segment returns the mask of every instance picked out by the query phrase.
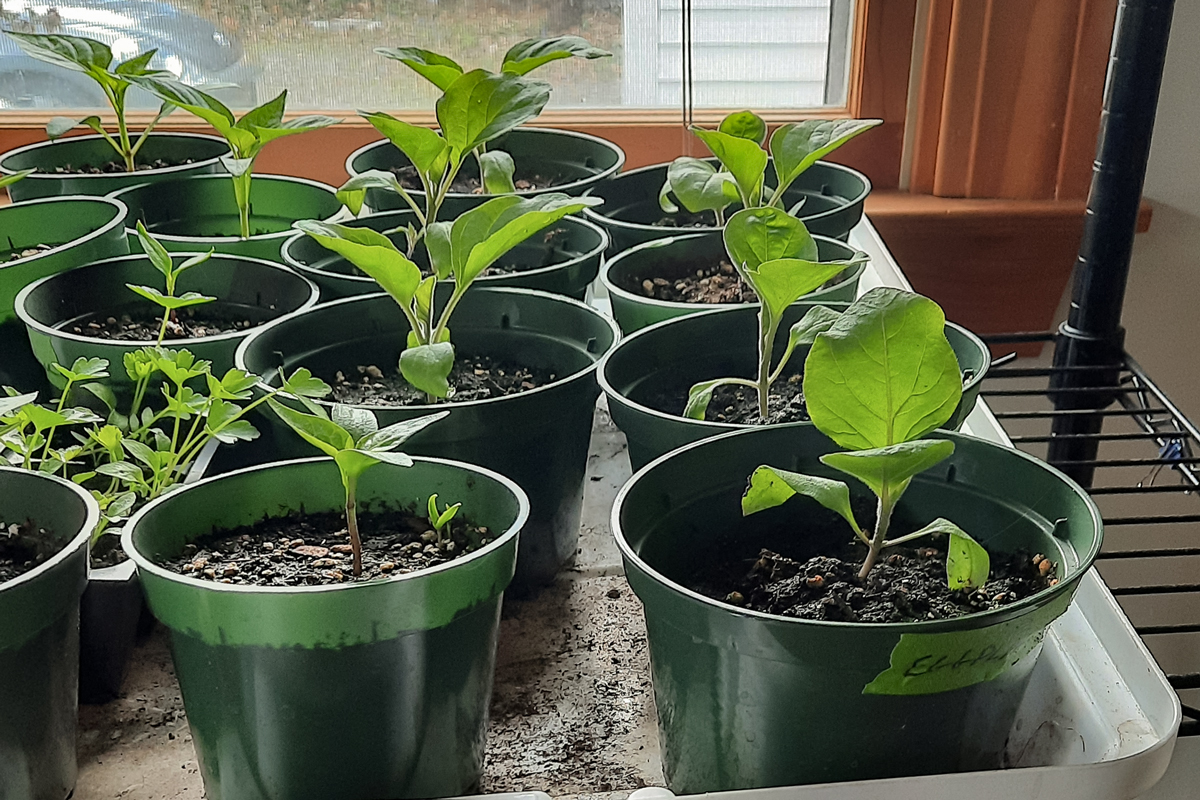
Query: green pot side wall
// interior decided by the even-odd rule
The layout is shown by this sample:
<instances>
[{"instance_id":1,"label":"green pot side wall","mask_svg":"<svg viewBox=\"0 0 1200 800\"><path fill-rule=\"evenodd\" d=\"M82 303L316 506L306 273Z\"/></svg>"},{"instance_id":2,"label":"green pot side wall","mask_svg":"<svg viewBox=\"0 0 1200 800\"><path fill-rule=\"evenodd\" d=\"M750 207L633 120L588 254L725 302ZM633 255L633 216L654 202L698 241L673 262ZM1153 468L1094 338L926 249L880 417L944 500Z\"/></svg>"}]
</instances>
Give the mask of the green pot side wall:
<instances>
[{"instance_id":1,"label":"green pot side wall","mask_svg":"<svg viewBox=\"0 0 1200 800\"><path fill-rule=\"evenodd\" d=\"M740 432L688 447L637 475L619 497L613 523L632 587L644 604L667 785L678 794L1000 768L1006 739L1040 650L1042 630L1034 612L1049 605L1063 608L1100 546L1099 514L1080 488L1038 461L1011 450L957 434L935 434L956 441L956 452L949 460L916 478L901 504L897 521L916 526L941 515L955 521L994 553L1020 548L1047 554L1059 564L1060 584L1000 610L947 621L893 625L811 622L748 612L693 594L680 585L702 560L712 556L715 538L732 530L737 535L781 523L795 525L799 537L822 510L803 497L744 520L739 503L747 476L760 464L835 477L816 457L836 448L810 424ZM941 693L908 696L863 694L864 687L886 669L902 632L957 635L1006 622L1020 626L1028 652L993 680Z\"/></svg>"},{"instance_id":2,"label":"green pot side wall","mask_svg":"<svg viewBox=\"0 0 1200 800\"><path fill-rule=\"evenodd\" d=\"M688 315L654 326L622 340L602 364L602 379L613 421L627 436L630 460L635 471L657 457L686 444L747 426L685 419L677 413L654 411L650 403L661 393L676 386L683 390L700 381L725 376L754 376L756 367L757 306L743 306ZM958 407L944 428L958 429L973 409L990 361L990 353L979 339L961 327L948 323L945 332L964 373L969 375ZM801 318L813 302L803 300L786 310L781 331ZM809 348L801 347L793 355L788 365L800 367ZM774 359L779 359L787 342L782 335L777 338ZM837 310L846 304L821 303Z\"/></svg>"},{"instance_id":3,"label":"green pot side wall","mask_svg":"<svg viewBox=\"0 0 1200 800\"><path fill-rule=\"evenodd\" d=\"M626 288L634 277L646 278L661 277L672 281L691 271L691 265L698 263L707 264L718 258L725 258L724 243L720 231L652 240L625 251L607 262L603 269L603 281L608 289L614 316L624 334L628 334L662 321L717 308L738 307L732 304L712 304L667 302L648 297ZM842 272L832 283L804 296L804 301L825 303L850 302L856 298L860 280L866 268L865 264ZM856 250L839 241L825 237L816 237L820 261L849 260Z\"/></svg>"},{"instance_id":4,"label":"green pot side wall","mask_svg":"<svg viewBox=\"0 0 1200 800\"><path fill-rule=\"evenodd\" d=\"M219 159L230 151L224 140L211 135L163 132L151 134L139 152L137 162L146 163L162 160L172 163L190 161L171 168L90 175L68 175L44 174L31 176L7 188L14 202L41 197L73 195L102 196L129 186L174 179L185 176L224 172ZM100 135L70 136L53 142L44 142L10 151L0 156L0 170L12 172L33 168L42 173L53 173L56 168L65 166L102 165L119 159L114 149Z\"/></svg>"},{"instance_id":5,"label":"green pot side wall","mask_svg":"<svg viewBox=\"0 0 1200 800\"><path fill-rule=\"evenodd\" d=\"M279 261L281 244L293 235L292 223L308 219L327 220L339 214L343 208L332 187L308 180L268 175L256 175L251 182L251 237L239 239L239 219L232 181L227 174L187 178L131 187L111 195L130 207L126 223L131 252L140 252L134 225L139 219L166 249L178 252L203 252L213 248L218 252Z\"/></svg>"},{"instance_id":6,"label":"green pot side wall","mask_svg":"<svg viewBox=\"0 0 1200 800\"><path fill-rule=\"evenodd\" d=\"M552 385L505 398L443 406L451 415L406 442L406 452L455 459L486 467L515 480L530 497L531 514L521 541L517 583L523 586L551 582L561 567L573 559L577 545L588 450L595 402L599 392L595 379L595 363L616 341L613 324L593 309L576 302L526 290L478 288L466 293L451 322L452 339L459 355L487 355L554 370L559 379ZM361 364L374 364L384 370L395 369L408 327L402 313L388 296L375 295L323 304L253 334L238 353L238 365L252 373L269 376L304 365L324 380ZM315 451L270 414L263 414L258 424L272 427L277 448L286 456L312 455ZM382 426L431 412L430 406L372 407Z\"/></svg>"},{"instance_id":7,"label":"green pot side wall","mask_svg":"<svg viewBox=\"0 0 1200 800\"><path fill-rule=\"evenodd\" d=\"M65 549L33 571L0 585L0 723L0 796L7 800L64 800L74 787L76 775L75 743L78 687L79 639L79 601L86 583L88 537L99 515L93 501L67 482L11 468L0 468L0 521L32 519L54 533Z\"/></svg>"},{"instance_id":8,"label":"green pot side wall","mask_svg":"<svg viewBox=\"0 0 1200 800\"><path fill-rule=\"evenodd\" d=\"M588 286L596 279L607 244L607 235L595 224L569 217L552 225L550 230L564 230L563 238L552 251L539 242L544 233L538 233L501 258L501 264L517 264L533 268L512 273L483 275L474 285L478 287L510 287L535 289L583 300ZM305 275L320 288L322 302L381 291L379 285L340 256L325 248L310 237L301 233L286 241L282 249L283 262ZM415 215L410 209L366 215L346 224L350 227L365 227L382 232L417 224ZM405 233L389 233L390 240L403 251L407 246ZM417 262L425 267L426 259L423 247L416 252Z\"/></svg>"},{"instance_id":9,"label":"green pot side wall","mask_svg":"<svg viewBox=\"0 0 1200 800\"><path fill-rule=\"evenodd\" d=\"M482 769L487 710L492 684L501 595L512 576L525 506L508 483L452 463L419 461L410 469L380 464L362 476L359 507L381 502L421 508L430 493L463 502L463 514L501 536L484 550L433 570L350 586L267 590L207 583L139 564L151 609L171 630L173 655L208 798L278 800L384 797L411 798L462 794L477 782ZM123 544L142 559L177 553L184 543L213 528L242 524L300 506L307 510L340 510L342 498L337 468L325 458L243 470L190 486L149 507L136 519Z\"/></svg>"}]
</instances>

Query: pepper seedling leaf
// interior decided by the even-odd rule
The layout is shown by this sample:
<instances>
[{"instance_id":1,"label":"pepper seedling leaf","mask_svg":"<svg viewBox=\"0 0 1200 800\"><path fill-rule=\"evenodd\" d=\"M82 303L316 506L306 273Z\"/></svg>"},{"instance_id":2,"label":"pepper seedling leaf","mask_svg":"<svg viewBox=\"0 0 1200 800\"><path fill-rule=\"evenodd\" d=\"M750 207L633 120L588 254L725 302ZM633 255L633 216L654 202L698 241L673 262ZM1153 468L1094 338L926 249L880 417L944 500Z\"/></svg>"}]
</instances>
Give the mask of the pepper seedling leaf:
<instances>
[{"instance_id":1,"label":"pepper seedling leaf","mask_svg":"<svg viewBox=\"0 0 1200 800\"><path fill-rule=\"evenodd\" d=\"M389 238L378 232L366 227L356 228L333 223L305 220L294 223L293 227L306 233L323 246L341 255L377 282L399 305L408 306L421 281L420 268L398 250Z\"/></svg>"},{"instance_id":2,"label":"pepper seedling leaf","mask_svg":"<svg viewBox=\"0 0 1200 800\"><path fill-rule=\"evenodd\" d=\"M856 136L882 123L881 119L863 119L821 120L816 119L781 125L772 135L769 146L779 183L780 193L816 161L832 152Z\"/></svg>"},{"instance_id":3,"label":"pepper seedling leaf","mask_svg":"<svg viewBox=\"0 0 1200 800\"><path fill-rule=\"evenodd\" d=\"M549 99L550 87L545 82L534 81L511 74L495 75L480 69L465 73L448 86L436 105L438 123L447 142L455 149L458 158L540 114Z\"/></svg>"},{"instance_id":4,"label":"pepper seedling leaf","mask_svg":"<svg viewBox=\"0 0 1200 800\"><path fill-rule=\"evenodd\" d=\"M689 157L679 157L669 165L667 179L660 191L659 202L661 209L668 214L678 213L680 208L671 201L671 194L692 214L707 210L719 211L739 199L736 182L730 172L720 171L708 161Z\"/></svg>"},{"instance_id":5,"label":"pepper seedling leaf","mask_svg":"<svg viewBox=\"0 0 1200 800\"><path fill-rule=\"evenodd\" d=\"M763 464L752 473L748 487L742 499L742 514L746 516L781 505L792 497L798 494L812 498L826 508L842 516L861 539L865 534L855 519L851 505L848 485L840 481L781 470Z\"/></svg>"},{"instance_id":6,"label":"pepper seedling leaf","mask_svg":"<svg viewBox=\"0 0 1200 800\"><path fill-rule=\"evenodd\" d=\"M744 204L748 207L756 205L760 196L764 173L768 160L768 154L754 141L718 131L711 131L693 127L694 134L703 141L718 159L726 170L734 177Z\"/></svg>"},{"instance_id":7,"label":"pepper seedling leaf","mask_svg":"<svg viewBox=\"0 0 1200 800\"><path fill-rule=\"evenodd\" d=\"M358 112L405 155L419 172L429 174L439 181L445 168L448 156L449 144L443 136L432 129L408 123L381 112ZM379 171L381 174L392 175L392 173ZM376 170L363 174L376 174Z\"/></svg>"},{"instance_id":8,"label":"pepper seedling leaf","mask_svg":"<svg viewBox=\"0 0 1200 800\"><path fill-rule=\"evenodd\" d=\"M446 398L449 393L448 377L453 367L454 359L454 347L449 341L408 347L402 352L399 361L400 371L406 381L419 390L438 398Z\"/></svg>"},{"instance_id":9,"label":"pepper seedling leaf","mask_svg":"<svg viewBox=\"0 0 1200 800\"><path fill-rule=\"evenodd\" d=\"M444 91L463 73L462 67L449 57L425 49L414 47L401 47L393 48L377 47L374 52L387 58L401 62Z\"/></svg>"},{"instance_id":10,"label":"pepper seedling leaf","mask_svg":"<svg viewBox=\"0 0 1200 800\"><path fill-rule=\"evenodd\" d=\"M350 433L332 421L318 416L297 411L269 397L268 404L277 415L302 438L331 457L335 457L339 452L353 448L355 443Z\"/></svg>"},{"instance_id":11,"label":"pepper seedling leaf","mask_svg":"<svg viewBox=\"0 0 1200 800\"><path fill-rule=\"evenodd\" d=\"M556 60L576 57L588 60L611 57L612 53L593 46L582 37L574 36L561 36L545 39L529 39L519 42L508 50L503 57L502 72L523 75L545 64Z\"/></svg>"},{"instance_id":12,"label":"pepper seedling leaf","mask_svg":"<svg viewBox=\"0 0 1200 800\"><path fill-rule=\"evenodd\" d=\"M360 439L357 444L359 448L372 451L391 450L401 445L414 435L430 425L445 418L449 415L450 411L443 411L401 421L379 429Z\"/></svg>"},{"instance_id":13,"label":"pepper seedling leaf","mask_svg":"<svg viewBox=\"0 0 1200 800\"><path fill-rule=\"evenodd\" d=\"M515 164L511 155L501 150L491 150L478 155L483 181L483 189L485 193L499 195L516 193L517 189L514 182Z\"/></svg>"}]
</instances>

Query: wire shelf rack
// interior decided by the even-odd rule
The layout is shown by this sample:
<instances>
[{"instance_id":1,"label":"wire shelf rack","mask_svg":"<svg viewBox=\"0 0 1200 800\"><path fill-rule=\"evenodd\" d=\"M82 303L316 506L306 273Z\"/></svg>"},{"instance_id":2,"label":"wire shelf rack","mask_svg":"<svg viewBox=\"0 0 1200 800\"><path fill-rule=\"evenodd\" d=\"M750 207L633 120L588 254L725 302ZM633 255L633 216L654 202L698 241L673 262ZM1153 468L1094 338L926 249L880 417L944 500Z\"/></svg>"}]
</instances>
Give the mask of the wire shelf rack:
<instances>
[{"instance_id":1,"label":"wire shelf rack","mask_svg":"<svg viewBox=\"0 0 1200 800\"><path fill-rule=\"evenodd\" d=\"M1123 352L1110 363L1091 366L1053 366L1002 356L995 360L981 392L1015 446L1045 460L1076 478L1090 493L1104 516L1106 535L1096 567L1180 696L1184 716L1179 735L1200 735L1200 432L1133 358ZM1024 333L983 336L996 353L1013 343L1055 342L1055 333ZM1055 380L1067 371L1084 372L1086 386L1059 389ZM1066 433L1052 431L1055 420L1067 417L1082 418ZM1052 444L1061 451L1063 445L1084 457L1064 458L1051 455ZM1098 408L1078 408L1099 395Z\"/></svg>"}]
</instances>

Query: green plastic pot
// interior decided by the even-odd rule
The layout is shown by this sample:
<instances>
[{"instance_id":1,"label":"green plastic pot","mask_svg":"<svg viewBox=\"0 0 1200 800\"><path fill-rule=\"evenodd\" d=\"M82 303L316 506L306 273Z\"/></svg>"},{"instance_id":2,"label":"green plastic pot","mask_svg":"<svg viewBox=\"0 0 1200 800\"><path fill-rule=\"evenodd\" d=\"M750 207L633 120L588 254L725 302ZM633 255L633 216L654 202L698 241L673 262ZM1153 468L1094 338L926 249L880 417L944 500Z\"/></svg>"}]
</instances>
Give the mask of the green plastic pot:
<instances>
[{"instance_id":1,"label":"green plastic pot","mask_svg":"<svg viewBox=\"0 0 1200 800\"><path fill-rule=\"evenodd\" d=\"M133 173L77 174L55 174L53 170L64 165L99 165L121 160L109 143L98 134L71 137L28 145L8 151L0 157L0 175L6 175L32 168L39 171L7 188L14 202L35 198L68 195L102 196L131 185L173 179L182 176L223 172L219 159L229 152L228 145L219 137L205 134L156 132L149 136L139 152L137 159L138 163L151 163L158 160L179 161L190 159L192 163L158 169L139 170Z\"/></svg>"},{"instance_id":2,"label":"green plastic pot","mask_svg":"<svg viewBox=\"0 0 1200 800\"><path fill-rule=\"evenodd\" d=\"M600 277L609 294L614 316L625 335L655 323L711 309L736 307L742 304L711 304L672 302L651 298L626 288L635 276L642 279L659 277L672 281L692 272L696 263L711 263L714 258L725 257L725 248L721 231L714 230L704 233L682 235L653 240L626 250L604 264ZM849 302L854 300L866 265L862 264L842 272L833 283L805 296L804 301L821 302ZM824 237L814 237L817 243L820 261L849 260L858 251L842 242Z\"/></svg>"},{"instance_id":3,"label":"green plastic pot","mask_svg":"<svg viewBox=\"0 0 1200 800\"><path fill-rule=\"evenodd\" d=\"M462 513L499 536L475 553L430 569L364 583L288 588L220 584L187 577L159 566L159 560L178 555L185 544L215 529L244 525L291 511L341 511L345 499L337 467L330 459L318 458L255 467L190 484L147 505L126 525L122 544L136 564L152 612L171 632L172 654L208 800L360 800L366 798L421 798L465 794L482 772L488 703L491 692L502 594L513 576L518 535L528 515L528 501L512 480L469 465L436 459L417 459L410 469L380 463L363 474L358 485L358 504L423 508L430 493L463 502Z\"/></svg>"},{"instance_id":4,"label":"green plastic pot","mask_svg":"<svg viewBox=\"0 0 1200 800\"><path fill-rule=\"evenodd\" d=\"M550 229L565 231L553 247L544 244L544 233L536 234L500 260L504 263L532 267L517 272L502 274L489 274L478 279L477 286L531 288L583 300L589 285L595 280L608 241L607 234L598 226L577 218L567 217L554 224ZM305 234L300 233L283 243L282 261L313 281L320 289L322 301L379 292L379 285L339 255L325 248ZM365 227L381 232L393 230L417 221L411 209L366 215L346 224L350 227ZM405 233L397 232L388 236L401 250L406 247ZM419 248L416 255L424 268L426 261L425 248Z\"/></svg>"},{"instance_id":5,"label":"green plastic pot","mask_svg":"<svg viewBox=\"0 0 1200 800\"><path fill-rule=\"evenodd\" d=\"M692 314L653 325L623 339L603 360L597 378L606 397L613 421L626 435L630 460L635 470L661 455L686 444L727 432L756 426L689 419L656 409L652 404L659 394L679 389L685 394L697 382L725 376L753 376L757 365L757 305L746 305ZM958 429L973 408L990 363L990 352L978 337L954 323L946 323L946 334L965 377L962 398L946 428ZM802 301L788 308L780 328L784 331L803 316L812 305L825 305L839 311L849 304ZM807 346L797 348L788 365L799 371L808 352ZM776 339L773 360L780 358L787 341L782 335Z\"/></svg>"},{"instance_id":6,"label":"green plastic pot","mask_svg":"<svg viewBox=\"0 0 1200 800\"><path fill-rule=\"evenodd\" d=\"M57 363L69 366L79 357L102 358L109 360L109 384L118 389L132 385L122 365L124 354L152 345L154 341L114 341L85 336L68 331L65 327L86 314L105 313L114 316L136 309L158 310L156 306L127 289L127 284L162 287L162 274L140 253L101 261L39 280L23 289L17 298L18 314L25 326L32 349L52 384L61 388L65 380L51 365ZM193 291L216 297L253 322L292 316L317 303L318 290L309 280L278 263L232 255L217 254L201 265L182 273L176 286L177 294ZM234 351L254 328L211 336L163 341L167 347L185 347L198 358L211 360L213 374L221 375L234 365Z\"/></svg>"},{"instance_id":7,"label":"green plastic pot","mask_svg":"<svg viewBox=\"0 0 1200 800\"><path fill-rule=\"evenodd\" d=\"M590 187L618 173L625 161L625 152L613 143L598 137L576 132L547 128L518 128L488 143L488 149L504 150L512 156L517 166L518 177L527 169L562 176L563 182L552 187L516 192L518 196L529 197L551 192L562 192L572 195L582 194ZM389 140L381 140L367 145L351 153L346 162L346 171L351 177L370 170L388 170L408 166L411 162ZM496 195L487 194L469 194L449 192L438 219L450 220ZM402 198L392 193L379 190L368 190L366 204L374 211L394 210L407 207ZM415 190L409 192L423 209L425 200L423 192ZM467 174L478 165L469 157L461 169Z\"/></svg>"},{"instance_id":8,"label":"green plastic pot","mask_svg":"<svg viewBox=\"0 0 1200 800\"><path fill-rule=\"evenodd\" d=\"M683 228L656 225L665 215L659 204L659 193L665 181L669 164L660 164L624 172L592 187L586 194L604 198L604 205L583 210L583 216L607 229L611 239L609 255L614 255L642 243L686 232L704 232L718 229L711 226ZM804 205L799 216L811 233L845 241L862 216L864 202L871 189L870 181L862 173L839 164L819 160L798 177L784 195L784 207L790 208L803 199ZM768 168L769 182L774 183L773 168Z\"/></svg>"},{"instance_id":9,"label":"green plastic pot","mask_svg":"<svg viewBox=\"0 0 1200 800\"><path fill-rule=\"evenodd\" d=\"M0 796L7 800L63 800L73 791L76 778L76 731L79 647L79 602L87 580L89 535L99 519L99 508L88 492L63 479L11 467L0 467L0 521L30 520L52 532L63 547L55 555L28 572L0 584L0 722Z\"/></svg>"},{"instance_id":10,"label":"green plastic pot","mask_svg":"<svg viewBox=\"0 0 1200 800\"><path fill-rule=\"evenodd\" d=\"M682 448L645 466L619 492L611 520L630 584L644 605L665 777L675 794L884 778L1002 767L1003 748L1039 653L1044 629L1069 603L1079 581L1101 546L1102 521L1089 496L1066 476L1029 455L962 434L935 432L957 445L952 457L914 479L892 520L916 527L942 515L955 521L992 553L1020 550L1045 554L1059 564L1059 584L1003 608L949 620L896 624L866 624L801 620L733 607L698 594L684 585L692 571L723 552L715 545L721 535L746 535L783 524L795 526L798 553L814 554L802 539L823 510L806 498L795 498L780 508L742 519L739 501L751 472L760 464L838 478L817 459L837 447L810 424L798 424L736 432Z\"/></svg>"},{"instance_id":11,"label":"green plastic pot","mask_svg":"<svg viewBox=\"0 0 1200 800\"><path fill-rule=\"evenodd\" d=\"M417 434L404 445L408 453L456 459L492 469L516 481L530 497L530 517L521 538L517 583L523 588L548 583L576 554L585 475L594 408L599 392L595 381L596 361L614 345L620 333L613 322L591 307L571 299L525 289L478 288L465 294L451 321L452 339L459 353L489 355L553 369L560 378L549 384L510 397L437 405L450 411L449 417ZM395 369L408 329L403 313L389 296L378 294L333 301L255 331L238 349L235 360L239 367L277 382L279 366L288 373L301 365L330 382L336 371L366 364ZM316 452L268 411L258 427L270 427L280 456L309 455ZM429 413L433 406L372 406L381 426ZM439 291L438 303L445 303L447 293Z\"/></svg>"},{"instance_id":12,"label":"green plastic pot","mask_svg":"<svg viewBox=\"0 0 1200 800\"><path fill-rule=\"evenodd\" d=\"M100 197L50 197L0 207L0 240L6 244L4 250L30 247L42 244L56 245L50 250L9 263L0 263L0 360L0 386L7 385L26 391L45 389L41 370L32 354L24 326L16 316L14 308L16 296L25 286L39 279L98 259L128 253L128 243L122 227L126 209L120 202Z\"/></svg>"},{"instance_id":13,"label":"green plastic pot","mask_svg":"<svg viewBox=\"0 0 1200 800\"><path fill-rule=\"evenodd\" d=\"M275 175L255 175L252 180L250 228L254 232L247 240L239 237L239 219L232 181L228 175L204 175L129 187L110 194L128 205L126 228L131 251L137 252L141 249L136 237L135 222L139 220L169 250L180 252L204 252L212 248L218 252L279 261L281 244L294 234L292 223L305 219L332 220L348 214L329 185L306 179Z\"/></svg>"}]
</instances>

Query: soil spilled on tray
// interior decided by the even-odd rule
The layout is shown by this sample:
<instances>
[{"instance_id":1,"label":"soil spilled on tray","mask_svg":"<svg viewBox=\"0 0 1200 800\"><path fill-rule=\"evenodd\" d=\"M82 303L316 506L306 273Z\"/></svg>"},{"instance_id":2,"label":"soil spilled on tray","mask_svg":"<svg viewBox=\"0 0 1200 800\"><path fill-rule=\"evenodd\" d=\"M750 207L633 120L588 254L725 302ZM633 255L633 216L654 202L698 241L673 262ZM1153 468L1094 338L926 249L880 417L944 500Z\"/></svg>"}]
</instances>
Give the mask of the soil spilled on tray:
<instances>
[{"instance_id":1,"label":"soil spilled on tray","mask_svg":"<svg viewBox=\"0 0 1200 800\"><path fill-rule=\"evenodd\" d=\"M449 403L488 399L512 395L531 390L555 381L558 377L554 371L485 356L458 355L449 378L451 393L448 399ZM378 365L359 365L350 372L338 371L329 382L332 388L332 399L338 403L369 406L388 405L412 406L429 404L429 397L406 382L394 365L382 370Z\"/></svg>"}]
</instances>

